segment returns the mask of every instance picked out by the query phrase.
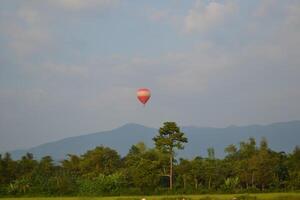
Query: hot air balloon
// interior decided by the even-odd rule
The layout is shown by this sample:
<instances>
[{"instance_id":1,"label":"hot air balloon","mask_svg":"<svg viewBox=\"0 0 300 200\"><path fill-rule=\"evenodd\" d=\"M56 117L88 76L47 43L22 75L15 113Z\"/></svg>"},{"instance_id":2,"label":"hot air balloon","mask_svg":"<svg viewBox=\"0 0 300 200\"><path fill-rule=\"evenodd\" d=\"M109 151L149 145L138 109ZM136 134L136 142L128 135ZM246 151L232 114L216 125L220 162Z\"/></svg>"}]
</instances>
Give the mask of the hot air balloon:
<instances>
[{"instance_id":1,"label":"hot air balloon","mask_svg":"<svg viewBox=\"0 0 300 200\"><path fill-rule=\"evenodd\" d=\"M149 89L145 88L141 88L137 90L137 97L141 103L145 105L150 98L151 97L151 93Z\"/></svg>"}]
</instances>

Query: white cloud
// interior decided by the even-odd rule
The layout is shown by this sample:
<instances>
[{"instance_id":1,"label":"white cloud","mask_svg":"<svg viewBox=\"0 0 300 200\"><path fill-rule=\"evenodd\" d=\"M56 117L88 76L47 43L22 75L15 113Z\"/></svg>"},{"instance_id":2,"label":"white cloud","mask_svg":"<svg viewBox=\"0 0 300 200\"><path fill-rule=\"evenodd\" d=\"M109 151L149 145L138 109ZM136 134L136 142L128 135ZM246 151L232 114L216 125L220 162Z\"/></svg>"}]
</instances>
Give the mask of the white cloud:
<instances>
[{"instance_id":1,"label":"white cloud","mask_svg":"<svg viewBox=\"0 0 300 200\"><path fill-rule=\"evenodd\" d=\"M49 40L51 40L47 31L37 27L23 28L19 26L12 26L8 29L8 33L11 39L9 46L15 51L16 55L21 56L27 56L39 51L41 49L46 45L50 44Z\"/></svg>"},{"instance_id":2,"label":"white cloud","mask_svg":"<svg viewBox=\"0 0 300 200\"><path fill-rule=\"evenodd\" d=\"M118 55L107 56L100 51L84 44L74 44L75 40L69 37L68 28L74 25L79 29L92 33L80 26L90 18L83 18L78 12L107 7L112 5L107 1L49 0L33 4L22 4L16 12L8 11L1 14L0 23L1 36L18 55L28 55L20 60L14 53L9 51L8 63L18 61L19 66L25 66L28 71L8 65L11 69L2 68L4 73L8 72L1 87L22 87L18 90L0 92L0 101L2 124L11 123L7 130L14 128L16 134L26 131L33 132L32 127L40 127L35 133L42 132L52 136L51 132L72 133L114 126L130 121L157 124L164 120L174 119L189 124L221 126L230 123L251 123L285 119L284 114L289 119L299 117L299 109L295 109L299 98L298 91L300 68L300 36L300 3L288 1L283 7L264 4L257 15L269 15L263 20L253 16L254 10L243 10L242 18L236 26L232 26L233 31L216 38L214 34L204 38L196 34L191 37L186 37L174 32L168 32L175 48L169 49L168 53L157 55L155 51L151 51L145 42L139 51L124 51L117 45L112 43L109 49L114 49ZM203 32L212 30L228 22L238 7L231 1L212 1L198 1L196 5L188 11L187 16L171 9L163 11L151 10L145 13L150 20L166 23L172 22L171 18L176 19L181 31L183 26L186 32ZM153 97L150 102L151 109L145 109L139 112L140 106L135 96L136 87L145 86L153 89ZM157 39L157 48L166 47L162 37ZM98 39L92 34L86 34L92 37L85 41L91 44ZM245 28L250 24L255 24L254 30L250 32ZM124 40L133 39L120 31L120 35ZM123 24L132 23L131 19L120 18ZM75 55L71 51L76 48L83 51ZM16 126L16 118L24 124ZM142 25L143 21L137 20L136 26ZM143 30L131 34L144 34ZM129 47L136 47L133 40ZM279 114L273 116L269 113L274 112ZM239 9L249 9L241 5ZM69 24L70 20L74 20L75 24ZM60 37L60 29L65 37ZM81 39L81 35L76 35L76 39ZM21 81L25 85L17 86ZM37 123L41 118L44 123ZM3 51L8 48L4 44ZM77 12L71 14L65 11ZM114 40L109 35L108 40ZM33 89L37 86L42 89ZM130 7L127 11L133 11ZM18 77L22 79L13 80Z\"/></svg>"},{"instance_id":3,"label":"white cloud","mask_svg":"<svg viewBox=\"0 0 300 200\"><path fill-rule=\"evenodd\" d=\"M49 31L45 25L45 21L43 21L43 14L38 10L28 6L22 6L13 13L6 15L2 22L3 24L2 28L0 28L0 32L7 38L7 44L10 49L12 49L16 56L23 57L29 56L39 51L47 46L48 48L51 43L51 37Z\"/></svg>"},{"instance_id":4,"label":"white cloud","mask_svg":"<svg viewBox=\"0 0 300 200\"><path fill-rule=\"evenodd\" d=\"M202 44L204 45L199 45L193 48L189 51L180 53L168 54L165 62L169 64L172 68L172 73L166 73L159 77L158 80L160 87L171 93L178 94L178 93L185 94L199 94L207 90L211 81L215 79L216 75L222 73L222 71L232 67L234 61L232 58L232 52L223 52L218 46L211 44Z\"/></svg>"},{"instance_id":5,"label":"white cloud","mask_svg":"<svg viewBox=\"0 0 300 200\"><path fill-rule=\"evenodd\" d=\"M60 16L57 19L63 18L65 20L70 20L70 16L64 12L67 10L79 12L91 9L95 11L99 9L103 10L107 8L112 7L118 4L120 0L48 0L46 1L34 1L22 2L15 8L9 11L4 10L0 12L1 17L0 22L0 36L5 38L5 42L6 48L12 50L12 53L19 57L23 61L36 53L52 51L55 47L59 48L56 42L59 39L53 37L58 36L57 32L53 34L52 30L57 31L53 29L54 15Z\"/></svg>"},{"instance_id":6,"label":"white cloud","mask_svg":"<svg viewBox=\"0 0 300 200\"><path fill-rule=\"evenodd\" d=\"M41 18L41 14L36 10L32 9L34 8L27 7L25 7L18 10L17 16L26 23L29 24L35 24L39 22L40 22Z\"/></svg>"},{"instance_id":7,"label":"white cloud","mask_svg":"<svg viewBox=\"0 0 300 200\"><path fill-rule=\"evenodd\" d=\"M274 9L275 4L278 3L278 0L260 0L259 3L259 4L256 10L254 10L254 16L261 17L263 17L269 14L269 13L272 9L273 7Z\"/></svg>"},{"instance_id":8,"label":"white cloud","mask_svg":"<svg viewBox=\"0 0 300 200\"><path fill-rule=\"evenodd\" d=\"M207 31L215 27L225 21L226 18L234 13L237 9L237 5L231 1L226 1L226 3L224 4L218 3L214 1L211 2L207 5L205 5L203 1L197 1L195 5L192 9L189 10L188 14L185 18L185 30L188 32L192 32L196 31L203 32Z\"/></svg>"},{"instance_id":9,"label":"white cloud","mask_svg":"<svg viewBox=\"0 0 300 200\"><path fill-rule=\"evenodd\" d=\"M50 73L58 75L70 76L74 76L86 78L89 76L89 67L87 66L78 65L70 64L52 63L46 63L42 65L42 70L44 70L48 73Z\"/></svg>"},{"instance_id":10,"label":"white cloud","mask_svg":"<svg viewBox=\"0 0 300 200\"><path fill-rule=\"evenodd\" d=\"M171 8L159 9L148 7L145 11L145 13L143 13L149 21L157 23L162 23L166 25L170 25L180 30L182 27L183 16L177 14L176 10L175 10Z\"/></svg>"},{"instance_id":11,"label":"white cloud","mask_svg":"<svg viewBox=\"0 0 300 200\"><path fill-rule=\"evenodd\" d=\"M48 94L45 90L38 88L34 88L32 89L1 89L0 92L0 106L3 113L1 113L0 117L4 116L9 117L17 117L17 114L26 108L34 109L38 107L44 106L43 102L47 101L48 95ZM17 112L12 112L12 110L17 110Z\"/></svg>"},{"instance_id":12,"label":"white cloud","mask_svg":"<svg viewBox=\"0 0 300 200\"><path fill-rule=\"evenodd\" d=\"M289 5L286 10L287 14L286 24L293 27L294 28L299 30L300 24L300 4L298 1L297 3Z\"/></svg>"},{"instance_id":13,"label":"white cloud","mask_svg":"<svg viewBox=\"0 0 300 200\"><path fill-rule=\"evenodd\" d=\"M253 59L266 62L273 65L277 65L282 62L288 67L295 66L299 65L299 56L300 58L299 50L300 40L299 36L300 32L300 2L290 2L281 6L276 1L272 1L271 5L267 6L269 11L264 12L265 16L267 14L271 15L274 22L272 25L260 21L259 20L255 21L257 27L255 31L255 35L267 34L263 40L259 40L250 42L244 47L242 51L247 59ZM273 13L276 8L277 12L282 14L275 19L276 14ZM265 5L263 2L261 6Z\"/></svg>"},{"instance_id":14,"label":"white cloud","mask_svg":"<svg viewBox=\"0 0 300 200\"><path fill-rule=\"evenodd\" d=\"M69 10L74 10L74 11L86 9L96 8L104 8L114 6L118 4L119 2L119 0L51 0L50 3L55 4Z\"/></svg>"},{"instance_id":15,"label":"white cloud","mask_svg":"<svg viewBox=\"0 0 300 200\"><path fill-rule=\"evenodd\" d=\"M113 87L105 88L107 89L101 91L96 95L87 99L82 100L81 104L82 108L86 110L101 111L105 111L109 108L110 112L129 110L136 103L135 90L137 88L132 88L124 86L120 86L118 87Z\"/></svg>"},{"instance_id":16,"label":"white cloud","mask_svg":"<svg viewBox=\"0 0 300 200\"><path fill-rule=\"evenodd\" d=\"M146 11L142 14L146 17L146 19L152 22L159 23L163 23L166 25L171 25L177 29L180 30L182 29L184 16L177 14L179 13L175 10L171 8L165 9L160 8L160 9L149 7L148 7L144 10Z\"/></svg>"},{"instance_id":17,"label":"white cloud","mask_svg":"<svg viewBox=\"0 0 300 200\"><path fill-rule=\"evenodd\" d=\"M170 16L170 14L168 10L153 10L155 11L151 11L149 15L149 19L152 21L158 22L169 18Z\"/></svg>"}]
</instances>

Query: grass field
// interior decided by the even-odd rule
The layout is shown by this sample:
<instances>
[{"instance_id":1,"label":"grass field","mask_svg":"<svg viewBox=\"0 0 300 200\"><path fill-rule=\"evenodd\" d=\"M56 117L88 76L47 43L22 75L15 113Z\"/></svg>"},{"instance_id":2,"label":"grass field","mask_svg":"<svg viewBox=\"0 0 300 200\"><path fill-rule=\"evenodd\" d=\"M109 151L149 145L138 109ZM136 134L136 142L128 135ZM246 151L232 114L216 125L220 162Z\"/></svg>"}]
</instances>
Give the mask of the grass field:
<instances>
[{"instance_id":1,"label":"grass field","mask_svg":"<svg viewBox=\"0 0 300 200\"><path fill-rule=\"evenodd\" d=\"M268 193L266 194L246 194L244 195L240 194L218 195L193 195L171 196L144 196L116 197L71 197L39 198L41 197L33 198L3 198L0 200L141 200L142 198L146 198L146 200L182 200L183 198L186 200L231 200L235 198L238 200L300 200L300 193Z\"/></svg>"}]
</instances>

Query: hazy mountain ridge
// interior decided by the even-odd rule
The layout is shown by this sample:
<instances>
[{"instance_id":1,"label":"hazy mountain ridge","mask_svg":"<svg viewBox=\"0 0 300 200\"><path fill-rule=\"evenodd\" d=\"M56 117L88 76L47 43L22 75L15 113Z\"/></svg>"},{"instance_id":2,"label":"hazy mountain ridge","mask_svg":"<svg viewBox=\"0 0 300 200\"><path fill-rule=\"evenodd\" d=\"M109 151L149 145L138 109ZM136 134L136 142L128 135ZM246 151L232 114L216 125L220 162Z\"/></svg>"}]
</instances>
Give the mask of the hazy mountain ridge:
<instances>
[{"instance_id":1,"label":"hazy mountain ridge","mask_svg":"<svg viewBox=\"0 0 300 200\"><path fill-rule=\"evenodd\" d=\"M300 121L291 121L289 122L282 122L265 125L231 126L224 128L214 128L206 127L204 128L192 126L182 127L182 131L185 132L189 142L185 145L185 149L178 152L178 156L181 156L189 158L200 155L201 156L206 156L206 149L214 146L217 158L224 156L224 148L230 144L239 144L240 141L246 140L250 137L256 138L258 145L261 138L263 137L267 138L270 147L277 151L291 152L295 146L300 144ZM146 127L138 124L131 123L109 131L105 131L79 136L71 137L56 141L43 144L29 149L12 151L11 153L14 158L19 158L27 152L33 153L35 157L40 158L46 155L50 155L56 160L64 159L67 154L83 154L88 150L100 145L111 147L119 152L122 156L126 155L131 145L141 141L145 142L149 147L153 147L153 143L152 139L156 134L158 129Z\"/></svg>"}]
</instances>

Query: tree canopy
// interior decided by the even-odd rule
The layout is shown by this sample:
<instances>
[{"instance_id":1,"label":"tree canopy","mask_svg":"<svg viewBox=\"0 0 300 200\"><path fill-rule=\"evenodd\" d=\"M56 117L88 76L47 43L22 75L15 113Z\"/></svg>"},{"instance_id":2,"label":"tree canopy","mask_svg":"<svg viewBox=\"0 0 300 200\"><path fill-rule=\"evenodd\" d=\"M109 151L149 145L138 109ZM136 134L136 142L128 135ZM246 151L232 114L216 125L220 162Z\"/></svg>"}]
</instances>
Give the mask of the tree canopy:
<instances>
[{"instance_id":1,"label":"tree canopy","mask_svg":"<svg viewBox=\"0 0 300 200\"><path fill-rule=\"evenodd\" d=\"M187 139L174 122L167 122L159 130L158 135L154 138L155 148L149 148L142 142L132 145L127 154L123 157L115 150L109 147L99 146L92 149L81 155L67 155L66 159L59 161L54 161L50 156L46 156L39 160L35 159L33 154L28 153L18 160L12 159L9 153L0 155L0 196L27 195L25 196L36 195L46 196L73 195L93 196L116 195L178 193L190 193L229 192L288 191L300 190L300 148L296 147L292 153L276 152L270 148L265 137L259 143L253 138L243 141L239 145L230 144L223 150L228 154L223 158L215 158L213 147L209 148L207 156L197 156L193 158L179 158L175 156L175 150L184 148L183 144L187 143ZM173 180L173 189L169 192L170 180Z\"/></svg>"},{"instance_id":2,"label":"tree canopy","mask_svg":"<svg viewBox=\"0 0 300 200\"><path fill-rule=\"evenodd\" d=\"M175 122L165 122L161 128L160 127L159 132L157 136L153 138L156 148L164 153L168 154L169 156L169 162L170 166L169 171L169 186L171 190L173 187L173 169L174 153L175 149L182 149L184 148L183 144L188 142L187 138L185 137L183 132L180 131L180 129Z\"/></svg>"}]
</instances>

